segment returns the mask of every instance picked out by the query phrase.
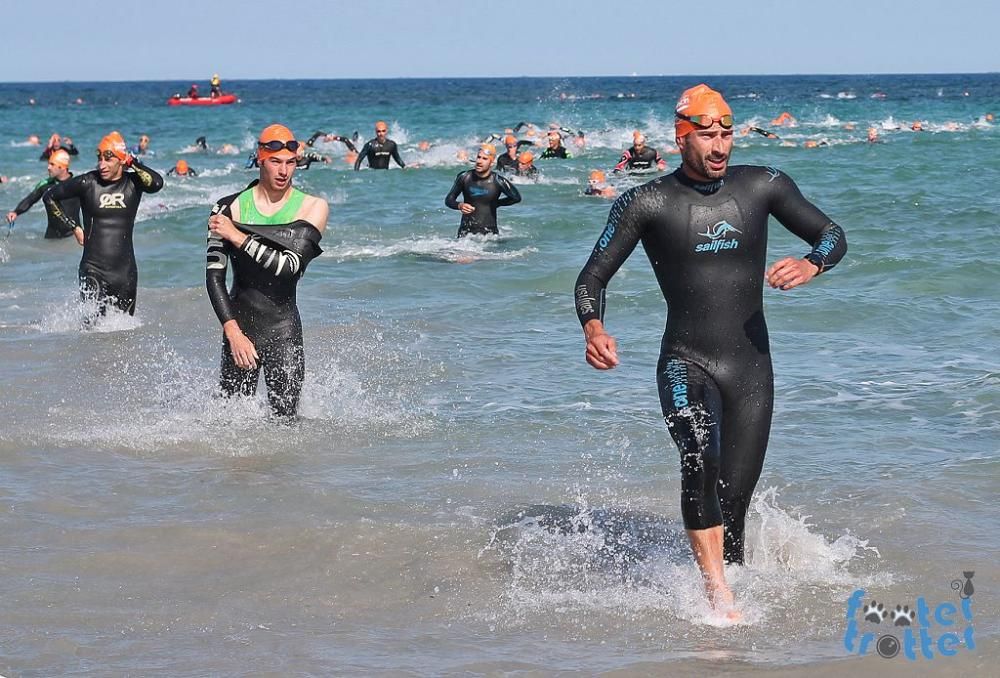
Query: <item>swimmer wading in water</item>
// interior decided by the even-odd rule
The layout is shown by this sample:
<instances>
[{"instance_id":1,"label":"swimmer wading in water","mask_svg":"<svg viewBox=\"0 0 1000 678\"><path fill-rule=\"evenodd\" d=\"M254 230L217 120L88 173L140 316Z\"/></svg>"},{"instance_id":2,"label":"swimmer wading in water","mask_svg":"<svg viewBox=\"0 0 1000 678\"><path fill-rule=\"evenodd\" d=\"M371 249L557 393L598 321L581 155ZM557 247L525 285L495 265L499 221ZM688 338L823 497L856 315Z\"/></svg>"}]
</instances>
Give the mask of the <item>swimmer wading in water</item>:
<instances>
[{"instance_id":1,"label":"swimmer wading in water","mask_svg":"<svg viewBox=\"0 0 1000 678\"><path fill-rule=\"evenodd\" d=\"M744 564L744 524L751 497L762 470L772 417L773 377L767 330L763 312L763 283L788 291L833 268L847 252L843 229L802 196L794 181L774 167L728 166L733 143L733 115L722 95L703 84L684 91L675 108L675 136L683 160L680 169L623 193L612 206L606 226L575 284L576 311L585 333L587 363L599 370L613 369L618 363L616 341L603 328L607 283L641 242L668 307L657 372L657 381L663 417L681 456L681 514L711 603L734 619L740 616L725 578L722 562ZM768 218L770 214L812 248L801 258L785 257L765 271Z\"/></svg>"},{"instance_id":2,"label":"swimmer wading in water","mask_svg":"<svg viewBox=\"0 0 1000 678\"><path fill-rule=\"evenodd\" d=\"M224 331L220 388L224 395L255 395L262 367L270 405L274 413L286 418L296 415L305 371L305 364L301 322L296 302L296 287L309 262L321 253L319 244L328 219L328 203L317 197L308 195L291 186L299 143L288 128L278 124L265 128L258 137L259 179L240 192L218 200L209 219L206 280L209 298ZM231 289L226 291L226 277L230 266L234 275Z\"/></svg>"},{"instance_id":3,"label":"swimmer wading in water","mask_svg":"<svg viewBox=\"0 0 1000 678\"><path fill-rule=\"evenodd\" d=\"M138 274L133 245L133 235L137 210L143 193L156 193L164 186L162 177L129 154L124 139L116 130L102 139L97 150L98 168L58 184L44 195L43 200L49 213L56 216L73 234L84 249L79 268L79 276L82 298L96 300L102 315L109 304L131 315L135 312ZM82 225L73 220L68 210L74 199L78 199L85 219Z\"/></svg>"}]
</instances>

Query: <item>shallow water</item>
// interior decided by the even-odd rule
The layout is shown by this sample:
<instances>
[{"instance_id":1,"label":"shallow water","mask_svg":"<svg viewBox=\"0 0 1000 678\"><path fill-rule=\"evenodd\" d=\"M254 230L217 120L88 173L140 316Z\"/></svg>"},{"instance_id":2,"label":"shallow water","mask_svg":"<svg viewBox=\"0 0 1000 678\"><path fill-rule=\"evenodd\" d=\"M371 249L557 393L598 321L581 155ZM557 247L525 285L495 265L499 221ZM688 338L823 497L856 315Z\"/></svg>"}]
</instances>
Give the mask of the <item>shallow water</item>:
<instances>
[{"instance_id":1,"label":"shallow water","mask_svg":"<svg viewBox=\"0 0 1000 678\"><path fill-rule=\"evenodd\" d=\"M980 118L996 104L1000 78L980 75L718 78L740 120L763 126L784 109L798 117L798 127L779 131L795 148L752 135L738 139L733 162L779 166L847 232L851 251L841 266L800 291L765 293L776 375L776 410L770 448L748 527L749 561L729 572L747 619L726 626L705 606L680 524L678 459L660 416L653 377L665 307L644 257L635 255L611 284L606 322L619 339L622 366L604 375L585 366L571 285L603 226L610 204L580 195L590 168L611 167L638 127L664 152L670 147L672 101L694 78L228 82L244 101L219 110L174 110L162 105L173 83L0 85L0 171L11 178L0 197L11 208L45 173L27 134L71 133L85 154L111 127L152 136L153 166L164 171L182 156L203 174L145 198L135 232L140 282L137 317L111 317L94 331L82 332L74 282L80 249L73 242L44 242L41 205L22 217L0 246L1 572L6 614L0 624L0 671L6 675L97 673L445 674L560 671L676 674L733 669L769 671L843 660L846 600L858 588L887 605L958 600L950 582L974 570L976 649L936 659L935 669L997 659L997 494L1000 489L1000 363L997 359L998 197L1000 131ZM332 202L324 250L299 287L308 358L301 422L283 427L268 421L264 402L214 399L221 335L204 291L205 218L213 201L251 180L242 164L258 129L279 118L304 136L315 129L366 136L376 118L385 118L413 170L352 173L336 144L319 146L335 160L296 175L298 185ZM454 240L459 220L442 202L461 164L454 152L523 119L587 130L588 145L574 161L541 163L542 180L520 186L525 201L500 211L501 237ZM804 246L772 221L769 259L805 253ZM242 156L190 153L189 146L198 135L241 146ZM931 664L869 656L849 665L862 672ZM885 144L864 144L866 127L879 127ZM826 148L802 148L805 139L830 141ZM641 179L615 178L621 189Z\"/></svg>"}]
</instances>

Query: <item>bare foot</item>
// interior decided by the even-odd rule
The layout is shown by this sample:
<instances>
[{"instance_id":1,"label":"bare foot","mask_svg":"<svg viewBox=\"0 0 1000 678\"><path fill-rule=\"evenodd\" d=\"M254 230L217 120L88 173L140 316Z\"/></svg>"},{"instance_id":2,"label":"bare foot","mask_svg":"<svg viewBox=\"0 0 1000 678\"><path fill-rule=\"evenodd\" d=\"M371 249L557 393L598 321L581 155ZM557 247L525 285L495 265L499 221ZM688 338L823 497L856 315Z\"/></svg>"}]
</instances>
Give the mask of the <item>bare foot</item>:
<instances>
[{"instance_id":1,"label":"bare foot","mask_svg":"<svg viewBox=\"0 0 1000 678\"><path fill-rule=\"evenodd\" d=\"M735 602L735 598L732 592L725 583L717 584L706 582L706 592L709 598L710 603L713 609L722 614L730 621L735 622L741 620L743 616L742 611L737 608Z\"/></svg>"}]
</instances>

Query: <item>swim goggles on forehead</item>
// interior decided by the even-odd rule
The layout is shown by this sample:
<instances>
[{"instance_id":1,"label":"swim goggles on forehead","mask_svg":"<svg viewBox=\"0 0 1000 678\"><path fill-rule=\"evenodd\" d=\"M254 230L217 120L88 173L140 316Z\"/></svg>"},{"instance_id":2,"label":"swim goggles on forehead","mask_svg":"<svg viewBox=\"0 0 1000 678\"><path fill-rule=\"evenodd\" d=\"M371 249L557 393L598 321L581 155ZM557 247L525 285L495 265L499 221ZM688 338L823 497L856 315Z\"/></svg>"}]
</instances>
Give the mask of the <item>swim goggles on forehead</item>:
<instances>
[{"instance_id":1,"label":"swim goggles on forehead","mask_svg":"<svg viewBox=\"0 0 1000 678\"><path fill-rule=\"evenodd\" d=\"M106 161L109 161L118 157L114 152L110 150L99 151L100 150L96 153L98 160L103 159Z\"/></svg>"},{"instance_id":2,"label":"swim goggles on forehead","mask_svg":"<svg viewBox=\"0 0 1000 678\"><path fill-rule=\"evenodd\" d=\"M294 153L297 151L300 145L298 141L292 140L285 142L278 140L272 140L267 142L258 142L258 147L273 152L277 152L286 149Z\"/></svg>"},{"instance_id":3,"label":"swim goggles on forehead","mask_svg":"<svg viewBox=\"0 0 1000 678\"><path fill-rule=\"evenodd\" d=\"M675 112L675 116L680 119L690 122L696 126L703 129L708 129L717 121L723 129L728 129L732 128L734 120L732 114L725 114L717 118L713 118L710 114L702 114L691 116L685 115L679 112Z\"/></svg>"}]
</instances>

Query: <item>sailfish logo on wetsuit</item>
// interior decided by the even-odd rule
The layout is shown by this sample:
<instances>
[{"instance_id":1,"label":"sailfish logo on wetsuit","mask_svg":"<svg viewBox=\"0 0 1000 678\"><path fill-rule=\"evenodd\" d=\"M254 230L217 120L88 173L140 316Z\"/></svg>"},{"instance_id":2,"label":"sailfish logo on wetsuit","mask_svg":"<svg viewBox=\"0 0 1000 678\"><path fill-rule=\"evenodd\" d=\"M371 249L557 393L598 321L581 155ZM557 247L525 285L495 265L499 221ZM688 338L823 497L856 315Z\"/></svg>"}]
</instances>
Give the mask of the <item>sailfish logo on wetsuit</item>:
<instances>
[{"instance_id":1,"label":"sailfish logo on wetsuit","mask_svg":"<svg viewBox=\"0 0 1000 678\"><path fill-rule=\"evenodd\" d=\"M731 233L741 233L741 231L730 224L727 221L723 220L718 222L704 232L697 235L709 238L711 242L698 244L694 249L695 252L717 252L723 249L734 249L738 247L739 241L735 237L727 240L724 238Z\"/></svg>"}]
</instances>

